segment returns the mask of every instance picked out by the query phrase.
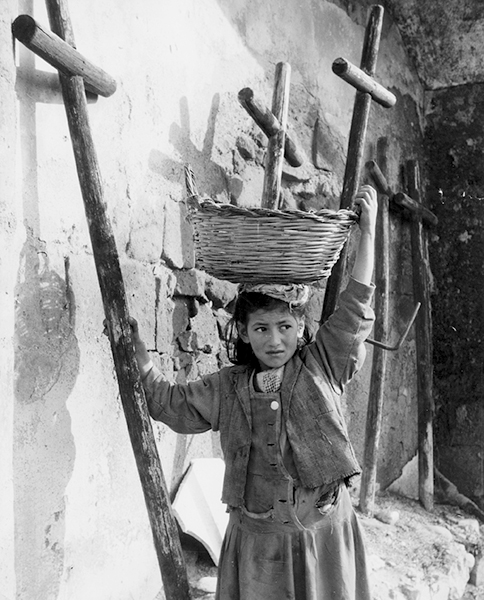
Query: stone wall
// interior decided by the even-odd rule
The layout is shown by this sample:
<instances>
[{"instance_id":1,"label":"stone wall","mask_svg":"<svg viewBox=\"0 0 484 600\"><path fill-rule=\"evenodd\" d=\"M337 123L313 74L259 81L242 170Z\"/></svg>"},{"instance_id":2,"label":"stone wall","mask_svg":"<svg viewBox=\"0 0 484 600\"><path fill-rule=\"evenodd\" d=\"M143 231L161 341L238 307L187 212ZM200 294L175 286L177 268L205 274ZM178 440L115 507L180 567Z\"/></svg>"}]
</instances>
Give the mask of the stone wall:
<instances>
[{"instance_id":1,"label":"stone wall","mask_svg":"<svg viewBox=\"0 0 484 600\"><path fill-rule=\"evenodd\" d=\"M481 83L451 88L431 93L426 141L429 169L429 195L432 199L433 210L439 218L439 225L431 240L431 260L434 277L433 311L434 331L434 361L436 404L436 462L441 471L465 494L484 508L484 412L482 399L484 392L483 366L484 362L483 263L484 242L483 229L484 222L483 129L484 107L482 96L484 88Z\"/></svg>"},{"instance_id":2,"label":"stone wall","mask_svg":"<svg viewBox=\"0 0 484 600\"><path fill-rule=\"evenodd\" d=\"M270 105L275 63L285 60L292 65L290 123L308 159L301 169L284 168L284 201L290 205L313 202L335 207L341 186L355 91L331 73L331 62L340 55L359 65L367 11L353 6L351 14L333 2L303 3L293 0L195 0L130 2L126 0L69 0L78 50L117 79L118 89L111 98L89 98L89 115L104 183L106 207L115 232L131 313L137 318L151 353L171 381L184 382L214 370L227 360L219 337L235 287L212 279L194 268L192 233L186 214L183 166L191 163L201 192L245 205L259 200L262 188L265 140L237 101L237 92L248 85ZM108 341L103 332L103 310L57 74L11 38L11 23L18 14L31 13L44 27L49 23L42 2L8 0L0 6L0 153L0 288L0 390L0 512L0 593L3 598L29 600L155 598L161 584L148 521L121 405ZM366 158L374 158L378 137L388 137L388 181L398 189L400 164L421 154L423 93L392 21L385 19L377 78L398 96L398 105L390 110L372 106ZM397 477L416 448L416 397L414 340L412 334L400 352L389 355L379 481L383 486ZM192 457L220 455L217 435L181 436L156 423L154 431L168 487L173 494ZM396 213L391 216L391 338L398 337L412 301L408 227ZM368 360L346 395L346 415L358 455L362 456L372 352L369 346ZM319 319L323 289L318 289L313 302L313 328Z\"/></svg>"}]
</instances>

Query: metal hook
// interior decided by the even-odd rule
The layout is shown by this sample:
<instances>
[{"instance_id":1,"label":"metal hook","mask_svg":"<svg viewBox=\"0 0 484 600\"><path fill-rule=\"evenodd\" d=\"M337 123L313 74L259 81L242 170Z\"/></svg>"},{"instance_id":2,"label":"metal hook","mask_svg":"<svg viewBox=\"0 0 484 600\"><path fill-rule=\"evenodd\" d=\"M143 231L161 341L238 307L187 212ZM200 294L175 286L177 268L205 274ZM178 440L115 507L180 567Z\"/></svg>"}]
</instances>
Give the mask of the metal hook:
<instances>
[{"instance_id":1,"label":"metal hook","mask_svg":"<svg viewBox=\"0 0 484 600\"><path fill-rule=\"evenodd\" d=\"M416 305L412 315L403 333L395 346L391 346L383 343L369 338L365 341L377 347L390 351L397 351L401 346L405 340L414 322L421 305L420 301Z\"/></svg>"}]
</instances>

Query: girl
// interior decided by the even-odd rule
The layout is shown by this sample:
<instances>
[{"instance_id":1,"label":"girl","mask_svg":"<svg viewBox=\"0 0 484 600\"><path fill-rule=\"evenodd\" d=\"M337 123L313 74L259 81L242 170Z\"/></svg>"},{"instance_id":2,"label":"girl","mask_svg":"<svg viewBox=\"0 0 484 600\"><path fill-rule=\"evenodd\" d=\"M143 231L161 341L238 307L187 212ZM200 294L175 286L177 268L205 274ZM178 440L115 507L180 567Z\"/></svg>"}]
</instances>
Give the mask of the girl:
<instances>
[{"instance_id":1,"label":"girl","mask_svg":"<svg viewBox=\"0 0 484 600\"><path fill-rule=\"evenodd\" d=\"M136 322L131 319L136 355L152 419L163 421L178 433L197 433L211 429L219 431L226 466L222 498L231 514L221 553L216 598L222 600L370 600L363 542L346 484L349 478L360 471L344 422L339 402L345 386L361 366L365 355L364 341L372 329L374 317L370 304L373 290L371 282L374 258L374 238L377 206L375 189L363 185L354 201L360 211L360 239L351 278L335 312L320 328L313 342L302 345L304 326L303 308L308 298L308 287L301 285L264 285L240 287L234 315L236 337L230 358L236 364L188 385L173 385L164 381L153 365L139 334Z\"/></svg>"}]
</instances>

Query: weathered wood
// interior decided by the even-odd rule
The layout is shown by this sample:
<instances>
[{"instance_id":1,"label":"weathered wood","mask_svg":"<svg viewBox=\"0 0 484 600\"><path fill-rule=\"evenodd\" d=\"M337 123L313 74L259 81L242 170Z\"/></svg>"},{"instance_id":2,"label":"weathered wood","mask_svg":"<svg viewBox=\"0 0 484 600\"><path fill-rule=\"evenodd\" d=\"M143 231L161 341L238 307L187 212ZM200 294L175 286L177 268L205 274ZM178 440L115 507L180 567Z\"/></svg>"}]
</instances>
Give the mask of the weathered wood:
<instances>
[{"instance_id":1,"label":"weathered wood","mask_svg":"<svg viewBox=\"0 0 484 600\"><path fill-rule=\"evenodd\" d=\"M276 134L280 131L281 127L280 123L273 114L271 110L262 103L255 97L252 89L248 88L243 88L238 95L239 102L260 128L269 138ZM284 149L284 157L291 166L298 167L302 165L305 159L304 154L297 144L286 131Z\"/></svg>"},{"instance_id":2,"label":"weathered wood","mask_svg":"<svg viewBox=\"0 0 484 600\"><path fill-rule=\"evenodd\" d=\"M275 82L272 101L272 112L274 116L280 124L280 129L269 139L266 158L262 199L261 207L273 209L279 208L282 171L284 158L285 134L287 124L289 97L290 75L290 64L281 62L276 65Z\"/></svg>"},{"instance_id":3,"label":"weathered wood","mask_svg":"<svg viewBox=\"0 0 484 600\"><path fill-rule=\"evenodd\" d=\"M434 403L433 398L433 379L431 311L428 248L426 236L422 221L417 214L413 213L413 218L411 222L411 232L413 287L415 300L421 302L422 306L416 321L416 348L417 370L418 408L418 456L419 478L419 501L427 511L433 510L434 498L433 429ZM407 179L407 187L409 195L416 201L420 199L418 164L414 161L407 161L405 172Z\"/></svg>"},{"instance_id":4,"label":"weathered wood","mask_svg":"<svg viewBox=\"0 0 484 600\"><path fill-rule=\"evenodd\" d=\"M425 207L414 201L415 200L403 192L398 192L392 198L392 204L411 212L412 214L421 219L426 225L435 226L438 224L438 220L437 216Z\"/></svg>"},{"instance_id":5,"label":"weathered wood","mask_svg":"<svg viewBox=\"0 0 484 600\"><path fill-rule=\"evenodd\" d=\"M91 63L74 48L52 32L45 30L29 15L20 15L13 21L12 28L14 36L29 49L63 74L70 76L81 76L88 91L107 97L111 96L116 90L116 81L104 71Z\"/></svg>"},{"instance_id":6,"label":"weathered wood","mask_svg":"<svg viewBox=\"0 0 484 600\"><path fill-rule=\"evenodd\" d=\"M362 512L368 515L373 515L377 473L378 451L380 442L386 372L386 351L376 346L373 352L373 360L368 401L363 464L360 491L359 505ZM375 245L375 253L378 258L375 264L375 311L377 318L374 328L374 335L376 339L388 339L389 305L389 200L387 195L381 194L379 200L379 208L377 222ZM386 138L379 138L377 145L378 161L386 167L387 147L388 143Z\"/></svg>"},{"instance_id":7,"label":"weathered wood","mask_svg":"<svg viewBox=\"0 0 484 600\"><path fill-rule=\"evenodd\" d=\"M484 512L477 504L461 493L455 485L441 473L436 469L434 469L435 477L436 481L441 489L445 504L447 503L458 506L464 510L480 519L481 523L484 523Z\"/></svg>"},{"instance_id":8,"label":"weathered wood","mask_svg":"<svg viewBox=\"0 0 484 600\"><path fill-rule=\"evenodd\" d=\"M369 93L373 100L385 108L390 108L396 104L396 96L359 68L341 56L333 62L332 69L335 74L361 92Z\"/></svg>"},{"instance_id":9,"label":"weathered wood","mask_svg":"<svg viewBox=\"0 0 484 600\"><path fill-rule=\"evenodd\" d=\"M393 193L378 165L375 161L368 161L366 164L370 175L379 191L389 196L390 200L390 208L400 210L401 213L409 219L412 213L416 214L422 219L425 224L433 226L437 225L438 221L437 216L428 209L420 204L403 192Z\"/></svg>"},{"instance_id":10,"label":"weathered wood","mask_svg":"<svg viewBox=\"0 0 484 600\"><path fill-rule=\"evenodd\" d=\"M368 93L357 90L355 100L349 138L342 194L340 200L340 208L350 208L359 186L364 154L366 133L372 97ZM383 20L383 7L375 4L372 8L366 30L361 62L361 69L372 77L375 71ZM347 258L347 244L345 244L338 260L334 266L327 283L323 305L321 320L322 323L333 313L341 289Z\"/></svg>"},{"instance_id":11,"label":"weathered wood","mask_svg":"<svg viewBox=\"0 0 484 600\"><path fill-rule=\"evenodd\" d=\"M175 600L189 600L190 593L183 554L157 450L134 352L125 291L114 235L107 216L99 167L90 128L83 81L80 76L70 77L60 74L61 85L90 235L98 278L105 312L122 404L135 457L147 507L166 597ZM69 43L74 38L66 0L46 0L47 7L52 29Z\"/></svg>"}]
</instances>

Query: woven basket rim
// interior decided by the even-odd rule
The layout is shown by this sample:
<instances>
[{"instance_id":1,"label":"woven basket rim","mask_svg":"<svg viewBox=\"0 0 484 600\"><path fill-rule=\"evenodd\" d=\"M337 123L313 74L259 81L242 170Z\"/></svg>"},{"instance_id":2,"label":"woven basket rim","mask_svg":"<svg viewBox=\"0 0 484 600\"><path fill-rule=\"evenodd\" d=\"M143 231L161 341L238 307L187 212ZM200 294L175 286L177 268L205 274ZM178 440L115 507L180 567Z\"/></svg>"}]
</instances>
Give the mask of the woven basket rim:
<instances>
[{"instance_id":1,"label":"woven basket rim","mask_svg":"<svg viewBox=\"0 0 484 600\"><path fill-rule=\"evenodd\" d=\"M320 222L331 220L344 221L352 223L356 223L359 219L359 215L354 211L350 209L340 209L336 210L327 208L321 209L317 211L304 211L296 209L273 209L257 207L241 207L227 203L219 203L210 198L197 198L193 196L191 198L196 200L196 206L193 210L193 216L199 213L219 214L230 217L252 217L256 218L265 217L272 217L292 219L297 218L314 220Z\"/></svg>"}]
</instances>

